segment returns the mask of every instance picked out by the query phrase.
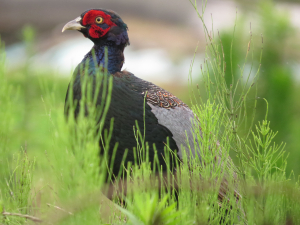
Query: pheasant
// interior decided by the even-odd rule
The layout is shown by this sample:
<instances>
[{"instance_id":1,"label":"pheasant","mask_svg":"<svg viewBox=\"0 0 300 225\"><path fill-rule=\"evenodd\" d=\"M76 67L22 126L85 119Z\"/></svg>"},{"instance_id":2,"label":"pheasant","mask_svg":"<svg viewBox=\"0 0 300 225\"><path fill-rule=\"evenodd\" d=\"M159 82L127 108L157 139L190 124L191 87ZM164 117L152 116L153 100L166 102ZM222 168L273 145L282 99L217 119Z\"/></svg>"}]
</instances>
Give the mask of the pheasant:
<instances>
[{"instance_id":1,"label":"pheasant","mask_svg":"<svg viewBox=\"0 0 300 225\"><path fill-rule=\"evenodd\" d=\"M137 146L137 141L134 134L133 128L137 122L141 131L145 131L145 142L148 142L149 148L149 155L150 161L154 156L154 143L160 163L165 169L164 151L167 141L169 144L169 148L176 152L180 159L184 148L188 152L187 135L190 142L190 147L194 145L192 133L194 115L191 109L179 99L165 90L151 83L141 79L126 71L121 71L124 60L123 50L129 44L129 40L127 31L128 27L116 13L110 10L98 9L91 9L81 14L81 16L71 21L65 25L62 31L69 30L77 30L94 42L93 48L86 55L75 71L75 81L73 85L73 99L79 101L81 98L80 85L80 78L81 74L78 68L89 63L89 76L96 75L93 54L94 50L98 65L105 65L105 48L108 52L107 63L107 69L109 76L113 76L113 87L110 106L106 118L104 129L109 129L111 118L114 118L114 124L112 138L110 142L110 148L109 152L113 152L113 147L118 143L113 169L113 174L118 174L125 150L128 149L128 153L125 162L126 166L128 161L134 162L134 157L133 148ZM65 104L65 112L68 112L67 104ZM66 99L67 103L69 90L68 88ZM98 99L99 105L101 98ZM75 110L75 114L79 111Z\"/></svg>"},{"instance_id":2,"label":"pheasant","mask_svg":"<svg viewBox=\"0 0 300 225\"><path fill-rule=\"evenodd\" d=\"M109 129L111 119L114 118L114 126L109 148L109 154L111 154L116 143L118 143L113 168L113 174L117 175L122 167L121 163L126 149L128 149L128 153L124 165L129 161L134 162L134 155L133 148L137 146L137 141L133 129L137 122L140 130L145 132L145 142L147 142L149 147L149 160L153 161L155 149L156 149L160 165L166 170L164 155L165 153L164 148L167 142L171 150L177 153L178 158L182 159L184 151L189 157L191 153L194 158L197 154L201 158L199 151L194 144L193 132L195 132L195 127L199 127L198 132L201 132L200 123L190 108L183 102L175 96L154 84L141 79L129 72L121 70L123 65L124 59L123 51L125 47L129 45L128 28L121 18L114 12L110 10L100 9L91 9L86 11L74 20L67 23L63 28L62 33L66 30L77 30L94 43L91 51L87 53L82 61L77 68L84 66L88 63L89 68L88 72L90 76L95 76L96 72L96 67L94 57L95 55L97 65L105 66L108 72L108 76L112 76L113 80L113 87L111 97L111 102L105 120L104 129ZM75 80L73 86L73 99L78 102L81 98L80 76L82 75L79 69L76 69L73 76ZM226 189L220 190L220 201L224 196ZM105 52L107 48L107 62L105 62ZM101 103L101 95L98 99L97 105ZM66 103L70 89L70 85L66 97ZM65 111L68 112L68 107L65 103ZM79 111L75 109L75 116Z\"/></svg>"}]
</instances>

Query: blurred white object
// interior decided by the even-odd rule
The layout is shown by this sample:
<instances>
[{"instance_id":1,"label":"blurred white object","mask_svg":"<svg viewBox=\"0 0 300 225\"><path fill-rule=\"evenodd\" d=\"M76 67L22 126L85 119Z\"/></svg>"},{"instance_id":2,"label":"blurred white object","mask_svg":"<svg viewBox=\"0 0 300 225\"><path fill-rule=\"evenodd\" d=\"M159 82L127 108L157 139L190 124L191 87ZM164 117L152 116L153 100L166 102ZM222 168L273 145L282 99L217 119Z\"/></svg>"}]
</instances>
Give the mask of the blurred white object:
<instances>
[{"instance_id":1,"label":"blurred white object","mask_svg":"<svg viewBox=\"0 0 300 225\"><path fill-rule=\"evenodd\" d=\"M183 58L180 62L175 64L170 58L165 50L157 48L149 49L135 49L131 46L127 46L124 53L125 57L125 61L123 68L141 78L151 82L157 82L166 83L174 81L177 83L182 82L186 83L188 80L190 66L193 56ZM69 76L81 61L86 53L92 48L93 43L87 39L77 38L62 43L50 48L44 52L41 52L32 57L30 60L33 70L38 71L53 71L58 74L64 76ZM7 49L7 62L8 68L15 68L26 62L25 46L21 44L15 44ZM200 65L199 56L196 58L193 73L199 76L200 72Z\"/></svg>"}]
</instances>

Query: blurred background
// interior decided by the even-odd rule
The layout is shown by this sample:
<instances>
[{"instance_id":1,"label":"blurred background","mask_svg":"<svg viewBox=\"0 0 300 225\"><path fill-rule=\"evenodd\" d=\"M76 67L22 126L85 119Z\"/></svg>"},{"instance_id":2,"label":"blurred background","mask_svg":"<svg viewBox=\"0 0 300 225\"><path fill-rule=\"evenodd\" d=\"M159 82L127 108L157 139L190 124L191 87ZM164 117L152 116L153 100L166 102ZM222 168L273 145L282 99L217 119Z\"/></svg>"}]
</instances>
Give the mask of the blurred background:
<instances>
[{"instance_id":1,"label":"blurred background","mask_svg":"<svg viewBox=\"0 0 300 225\"><path fill-rule=\"evenodd\" d=\"M12 125L12 133L16 138L10 138L12 151L26 147L28 152L43 158L43 150L52 144L45 139L49 133L48 112L58 108L63 114L64 97L72 71L93 45L78 32L72 31L60 33L64 24L77 17L84 11L91 8L100 8L111 9L117 12L129 27L130 46L125 49L125 68L137 76L152 82L168 90L189 104L188 83L189 69L197 46L192 75L194 84L201 83L200 64L204 61L206 43L201 21L188 0L155 0L149 1L129 0L123 1L107 0L0 0L0 36L6 47L6 69L11 83L18 85L18 100ZM289 174L293 171L296 176L300 175L300 46L299 38L300 30L300 1L245 1L208 0L204 19L209 30L219 31L224 49L226 63L230 66L230 48L233 39L232 68L227 69L226 73L240 75L240 65L243 65L248 46L251 29L255 53L251 56L257 68L260 63L261 33L263 37L263 56L261 61L260 78L258 86L258 99L256 123L264 118L266 107L263 97L269 101L269 114L268 118L271 122L271 128L278 133L275 139L277 143L286 142L286 151L290 154L287 168ZM245 65L245 73L251 73L250 63ZM197 1L200 9L203 1ZM234 38L233 32L236 23Z\"/></svg>"}]
</instances>

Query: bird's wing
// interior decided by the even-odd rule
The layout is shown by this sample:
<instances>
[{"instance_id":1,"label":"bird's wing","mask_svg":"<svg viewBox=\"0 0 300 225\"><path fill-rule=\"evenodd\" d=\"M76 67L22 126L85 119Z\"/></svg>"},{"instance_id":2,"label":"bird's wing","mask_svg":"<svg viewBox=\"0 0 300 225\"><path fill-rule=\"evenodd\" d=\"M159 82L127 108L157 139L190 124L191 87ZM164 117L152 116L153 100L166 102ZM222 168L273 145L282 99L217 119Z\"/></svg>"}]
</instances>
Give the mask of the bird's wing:
<instances>
[{"instance_id":1,"label":"bird's wing","mask_svg":"<svg viewBox=\"0 0 300 225\"><path fill-rule=\"evenodd\" d=\"M156 105L152 105L154 104L148 101L146 102L151 108L152 113L155 115L158 120L158 123L170 130L176 143L179 149L177 153L181 160L182 159L184 150L189 158L190 152L193 156L197 155L195 153L197 152L200 158L199 149L199 142L197 141L197 137L195 137L195 132L197 132L194 127L201 127L193 124L195 121L193 112L188 108L184 106L178 106L171 108L166 108ZM199 128L198 132L201 132ZM158 104L163 104L162 102Z\"/></svg>"},{"instance_id":2,"label":"bird's wing","mask_svg":"<svg viewBox=\"0 0 300 225\"><path fill-rule=\"evenodd\" d=\"M177 152L178 156L182 159L183 151L187 152L187 156L189 156L191 152L195 157L195 152L199 152L199 142L194 137L197 131L201 136L201 131L200 124L189 107L178 98L167 91L157 86L150 82L141 79L126 71L122 71L122 72L114 74L115 77L122 79L124 83L127 83L131 90L133 90L144 96L146 101L146 104L151 107L151 111L157 119L159 124L169 130L178 147Z\"/></svg>"}]
</instances>

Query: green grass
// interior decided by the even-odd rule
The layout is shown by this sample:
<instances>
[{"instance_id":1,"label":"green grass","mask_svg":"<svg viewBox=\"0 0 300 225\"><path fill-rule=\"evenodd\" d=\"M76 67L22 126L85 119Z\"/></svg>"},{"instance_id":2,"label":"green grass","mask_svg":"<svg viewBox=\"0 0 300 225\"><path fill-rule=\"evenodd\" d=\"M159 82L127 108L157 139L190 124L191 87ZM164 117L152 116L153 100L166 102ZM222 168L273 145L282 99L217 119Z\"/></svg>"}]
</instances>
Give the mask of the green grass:
<instances>
[{"instance_id":1,"label":"green grass","mask_svg":"<svg viewBox=\"0 0 300 225\"><path fill-rule=\"evenodd\" d=\"M104 119L110 99L110 95L103 95L104 105L97 108L91 87L92 80L84 76L83 81L84 98L80 101L81 106L87 105L89 115L85 116L86 107L82 107L77 121L73 118L74 104L70 102L70 115L67 122L64 115L64 99L69 79L65 80L53 74L42 74L31 70L30 59L24 66L8 72L5 67L5 51L2 43L0 53L0 200L0 224L23 224L41 222L47 224L239 224L247 223L252 224L299 224L300 196L298 180L290 179L286 171L289 162L283 145L273 141L277 133L269 128L277 121L269 120L268 110L264 110L264 118L256 123L257 100L260 69L255 60L258 54L258 61L263 63L261 38L255 41L252 35L247 38L249 44L244 53L244 61L237 73L234 59L236 38L227 43L221 34L210 32L204 27L207 42L206 59L202 64L202 78L199 83L199 88L193 89L190 85L192 106L191 107L201 122L202 134L195 127L194 134L202 143L195 143L201 154L201 160L184 155L181 165L174 174L169 167L166 172L152 170L146 154L148 149L143 137L143 131L139 131L138 126L134 128L137 141L136 158L140 165L124 165L127 179L123 180L121 175L113 184L105 184L105 176L111 170L107 166L107 148L111 133L107 130L107 135L101 138L96 128L102 129L101 125ZM33 53L33 31L28 27L23 31L29 58ZM106 90L111 90L111 82L104 73L98 72L96 79L105 86ZM223 178L227 180L226 194L222 203L217 199ZM205 9L205 3L199 13L196 1L192 3L201 20ZM256 75L253 79L244 68L249 64ZM271 109L270 103L263 101L264 109ZM234 157L235 165L227 160L229 155ZM100 127L94 127L95 121L101 118ZM98 143L100 138L103 143L99 149ZM239 193L240 199L236 201L236 193ZM114 201L109 201L106 196L111 197ZM233 38L237 35L235 27ZM105 153L99 157L99 151ZM127 194L123 195L125 187ZM165 151L170 152L167 146Z\"/></svg>"}]
</instances>

